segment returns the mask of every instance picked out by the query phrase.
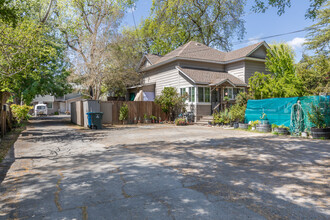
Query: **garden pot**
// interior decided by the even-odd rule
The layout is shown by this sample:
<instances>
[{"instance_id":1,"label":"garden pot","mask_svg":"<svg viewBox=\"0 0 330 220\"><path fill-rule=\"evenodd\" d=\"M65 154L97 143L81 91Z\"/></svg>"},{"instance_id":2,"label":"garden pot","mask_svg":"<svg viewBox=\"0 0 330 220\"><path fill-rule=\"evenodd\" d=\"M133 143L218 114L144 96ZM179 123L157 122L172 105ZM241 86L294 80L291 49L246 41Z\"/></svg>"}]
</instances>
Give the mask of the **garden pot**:
<instances>
[{"instance_id":1,"label":"garden pot","mask_svg":"<svg viewBox=\"0 0 330 220\"><path fill-rule=\"evenodd\" d=\"M256 131L263 132L271 132L271 125L269 124L259 124L256 129L258 130Z\"/></svg>"},{"instance_id":2,"label":"garden pot","mask_svg":"<svg viewBox=\"0 0 330 220\"><path fill-rule=\"evenodd\" d=\"M239 123L235 122L234 124L233 122L234 129L240 128L239 127Z\"/></svg>"},{"instance_id":3,"label":"garden pot","mask_svg":"<svg viewBox=\"0 0 330 220\"><path fill-rule=\"evenodd\" d=\"M250 125L243 123L239 123L239 128L242 129L248 129L248 126Z\"/></svg>"},{"instance_id":4,"label":"garden pot","mask_svg":"<svg viewBox=\"0 0 330 220\"><path fill-rule=\"evenodd\" d=\"M281 135L287 135L289 132L287 128L275 128L274 131Z\"/></svg>"},{"instance_id":5,"label":"garden pot","mask_svg":"<svg viewBox=\"0 0 330 220\"><path fill-rule=\"evenodd\" d=\"M330 139L330 127L326 128L311 128L311 134L313 138L319 138Z\"/></svg>"},{"instance_id":6,"label":"garden pot","mask_svg":"<svg viewBox=\"0 0 330 220\"><path fill-rule=\"evenodd\" d=\"M301 135L302 137L307 138L308 137L308 133L306 132L302 132Z\"/></svg>"},{"instance_id":7,"label":"garden pot","mask_svg":"<svg viewBox=\"0 0 330 220\"><path fill-rule=\"evenodd\" d=\"M209 126L213 125L212 121L208 121L208 124Z\"/></svg>"}]
</instances>

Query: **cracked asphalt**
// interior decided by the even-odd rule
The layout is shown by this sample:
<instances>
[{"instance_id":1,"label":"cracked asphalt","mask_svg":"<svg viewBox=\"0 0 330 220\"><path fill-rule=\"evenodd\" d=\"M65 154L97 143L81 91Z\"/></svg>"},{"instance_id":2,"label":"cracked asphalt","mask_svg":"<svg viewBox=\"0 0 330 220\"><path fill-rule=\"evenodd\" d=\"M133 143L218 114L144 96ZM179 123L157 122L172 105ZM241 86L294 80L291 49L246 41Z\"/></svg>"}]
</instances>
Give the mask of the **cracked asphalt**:
<instances>
[{"instance_id":1,"label":"cracked asphalt","mask_svg":"<svg viewBox=\"0 0 330 220\"><path fill-rule=\"evenodd\" d=\"M69 118L49 117L32 120L26 131L24 131L0 167L7 174L0 177L0 219L330 219L330 145L330 141L297 139L235 130L195 126L177 127L170 125L159 125L112 127L95 131L80 128L69 123Z\"/></svg>"}]
</instances>

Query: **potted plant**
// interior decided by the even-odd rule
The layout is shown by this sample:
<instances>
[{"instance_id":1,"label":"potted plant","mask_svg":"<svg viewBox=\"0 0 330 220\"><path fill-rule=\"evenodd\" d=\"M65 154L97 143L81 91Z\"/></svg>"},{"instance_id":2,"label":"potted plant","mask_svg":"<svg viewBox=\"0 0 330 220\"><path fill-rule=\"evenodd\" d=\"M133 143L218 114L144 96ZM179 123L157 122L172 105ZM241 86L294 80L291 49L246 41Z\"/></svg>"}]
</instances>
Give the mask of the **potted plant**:
<instances>
[{"instance_id":1,"label":"potted plant","mask_svg":"<svg viewBox=\"0 0 330 220\"><path fill-rule=\"evenodd\" d=\"M156 121L157 117L152 115L151 114L150 118L152 122L152 123L156 123Z\"/></svg>"},{"instance_id":2,"label":"potted plant","mask_svg":"<svg viewBox=\"0 0 330 220\"><path fill-rule=\"evenodd\" d=\"M310 112L308 112L308 117L310 122L314 124L316 126L311 128L311 134L313 138L317 138L330 139L330 127L327 127L326 125L325 116L322 112L320 107L313 104L312 105L312 111Z\"/></svg>"},{"instance_id":3,"label":"potted plant","mask_svg":"<svg viewBox=\"0 0 330 220\"><path fill-rule=\"evenodd\" d=\"M278 126L274 124L272 124L272 128L274 132L278 133L280 135L287 135L289 132L289 128L283 125Z\"/></svg>"},{"instance_id":4,"label":"potted plant","mask_svg":"<svg viewBox=\"0 0 330 220\"><path fill-rule=\"evenodd\" d=\"M301 132L301 137L308 138L308 134L307 129L306 127L305 131Z\"/></svg>"},{"instance_id":5,"label":"potted plant","mask_svg":"<svg viewBox=\"0 0 330 220\"><path fill-rule=\"evenodd\" d=\"M124 123L122 124L127 124L128 112L128 108L127 104L123 104L120 109L119 120L120 120Z\"/></svg>"},{"instance_id":6,"label":"potted plant","mask_svg":"<svg viewBox=\"0 0 330 220\"><path fill-rule=\"evenodd\" d=\"M178 126L183 126L188 124L186 120L183 118L177 118L175 121L175 125Z\"/></svg>"},{"instance_id":7,"label":"potted plant","mask_svg":"<svg viewBox=\"0 0 330 220\"><path fill-rule=\"evenodd\" d=\"M150 124L150 120L148 116L146 115L148 114L144 114L144 123L148 124L149 122Z\"/></svg>"},{"instance_id":8,"label":"potted plant","mask_svg":"<svg viewBox=\"0 0 330 220\"><path fill-rule=\"evenodd\" d=\"M254 121L252 121L250 125L251 125L251 130L256 130L257 125L261 124L260 123L260 121L258 120Z\"/></svg>"}]
</instances>

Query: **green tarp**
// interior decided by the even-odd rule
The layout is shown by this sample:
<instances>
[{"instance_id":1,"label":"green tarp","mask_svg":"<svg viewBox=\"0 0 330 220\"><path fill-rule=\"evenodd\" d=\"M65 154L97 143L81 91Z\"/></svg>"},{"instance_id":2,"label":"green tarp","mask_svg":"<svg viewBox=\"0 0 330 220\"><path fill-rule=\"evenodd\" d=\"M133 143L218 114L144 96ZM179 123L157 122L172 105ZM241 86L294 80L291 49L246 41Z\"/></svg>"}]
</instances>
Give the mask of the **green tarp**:
<instances>
[{"instance_id":1,"label":"green tarp","mask_svg":"<svg viewBox=\"0 0 330 220\"><path fill-rule=\"evenodd\" d=\"M307 96L303 97L281 98L277 98L258 100L248 100L247 107L245 114L245 122L261 120L262 112L266 114L270 124L283 125L289 127L291 122L291 110L293 105L297 103L298 99L300 101L303 112L305 119L304 127L308 129L314 125L308 120L307 112L311 112L311 106L312 104L320 106L323 112L323 115L325 115L326 123L329 127L330 123L330 96Z\"/></svg>"},{"instance_id":2,"label":"green tarp","mask_svg":"<svg viewBox=\"0 0 330 220\"><path fill-rule=\"evenodd\" d=\"M265 113L267 118L268 119L270 124L284 125L288 127L290 126L291 114L291 109L293 104L297 103L298 97L295 97L291 98L277 98L258 100L248 100L247 107L245 114L245 122L247 123L250 121L254 121L259 120L260 122L262 115L262 113Z\"/></svg>"}]
</instances>

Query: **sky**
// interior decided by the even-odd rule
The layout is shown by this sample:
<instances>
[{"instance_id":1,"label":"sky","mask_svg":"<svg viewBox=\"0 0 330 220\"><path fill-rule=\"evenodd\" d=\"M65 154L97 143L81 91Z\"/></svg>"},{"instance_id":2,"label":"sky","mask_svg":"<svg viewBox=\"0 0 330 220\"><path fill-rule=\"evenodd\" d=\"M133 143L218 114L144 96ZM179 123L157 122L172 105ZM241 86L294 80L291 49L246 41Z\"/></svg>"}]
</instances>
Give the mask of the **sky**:
<instances>
[{"instance_id":1,"label":"sky","mask_svg":"<svg viewBox=\"0 0 330 220\"><path fill-rule=\"evenodd\" d=\"M278 17L276 9L270 9L264 13L254 13L250 11L251 7L253 4L254 0L248 0L246 7L244 19L245 21L246 34L242 41L246 43L239 43L235 38L231 41L236 43L233 47L234 50L264 40L263 37L286 33L294 31L301 30L310 26L316 22L309 19L305 19L305 13L309 5L309 0L293 0L291 4L291 8L287 8L285 13ZM308 53L302 45L304 43L307 31L265 39L266 43L282 42L286 42L294 48L296 55L296 61L298 62L301 58L303 52ZM134 26L133 14L137 25L145 18L149 16L152 0L138 0L135 10L131 11L126 14L122 26Z\"/></svg>"}]
</instances>

